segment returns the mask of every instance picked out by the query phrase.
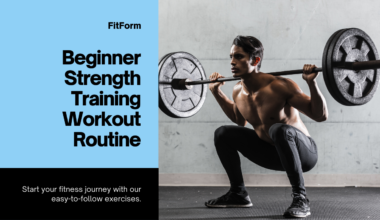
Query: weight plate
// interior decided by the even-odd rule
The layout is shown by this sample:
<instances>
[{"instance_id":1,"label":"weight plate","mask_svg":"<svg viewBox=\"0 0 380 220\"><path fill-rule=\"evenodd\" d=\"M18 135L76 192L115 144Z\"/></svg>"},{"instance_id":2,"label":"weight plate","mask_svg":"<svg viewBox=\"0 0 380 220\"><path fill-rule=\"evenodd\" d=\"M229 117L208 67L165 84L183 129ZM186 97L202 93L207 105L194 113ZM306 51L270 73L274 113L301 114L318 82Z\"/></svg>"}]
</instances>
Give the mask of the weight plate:
<instances>
[{"instance_id":1,"label":"weight plate","mask_svg":"<svg viewBox=\"0 0 380 220\"><path fill-rule=\"evenodd\" d=\"M370 101L376 92L379 82L378 73L380 69L363 70L357 71L344 69L335 67L335 63L342 62L354 62L361 61L378 60L379 56L376 48L372 40L364 31L354 28L339 31L333 38L330 43L326 57L326 73L324 73L325 80L331 85L330 92L336 101L347 106L362 105Z\"/></svg>"},{"instance_id":2,"label":"weight plate","mask_svg":"<svg viewBox=\"0 0 380 220\"><path fill-rule=\"evenodd\" d=\"M163 61L170 55L174 53L169 53L165 55L160 59L159 63L159 67L162 62Z\"/></svg>"},{"instance_id":3,"label":"weight plate","mask_svg":"<svg viewBox=\"0 0 380 220\"><path fill-rule=\"evenodd\" d=\"M203 105L206 98L207 90L207 84L194 85L192 89L188 90L179 90L173 89L171 85L163 84L159 84L159 106L162 111L170 117L181 118L185 118L190 117L197 113ZM205 80L206 76L203 68L200 62L191 54L184 52L177 52L168 55L163 58L159 66L159 81L164 81L171 82L174 78L181 79L186 78L193 81L200 80Z\"/></svg>"},{"instance_id":4,"label":"weight plate","mask_svg":"<svg viewBox=\"0 0 380 220\"><path fill-rule=\"evenodd\" d=\"M331 42L338 33L347 29L342 29L333 33L329 39L328 40L325 46L322 59L322 63L323 77L325 84L330 94L336 99L333 95L334 93L333 89L333 84L329 78L327 68L327 56L329 49L331 46L332 45Z\"/></svg>"},{"instance_id":5,"label":"weight plate","mask_svg":"<svg viewBox=\"0 0 380 220\"><path fill-rule=\"evenodd\" d=\"M179 118L173 114L167 109L163 103L163 102L160 96L160 92L159 94L159 107L161 110L162 111L167 115L174 118ZM169 53L165 55L160 59L158 67L159 71L161 68L161 66L164 60L166 60L166 58L170 55L174 53Z\"/></svg>"},{"instance_id":6,"label":"weight plate","mask_svg":"<svg viewBox=\"0 0 380 220\"><path fill-rule=\"evenodd\" d=\"M333 56L334 49L337 43L337 42L341 36L346 30L351 30L349 29L342 29L334 36L331 42L327 53L326 62L326 76L325 80L327 80L330 82L331 90L331 94L334 99L341 104L348 106L354 106L355 104L345 99L340 90L338 84L335 80L334 75L335 72Z\"/></svg>"}]
</instances>

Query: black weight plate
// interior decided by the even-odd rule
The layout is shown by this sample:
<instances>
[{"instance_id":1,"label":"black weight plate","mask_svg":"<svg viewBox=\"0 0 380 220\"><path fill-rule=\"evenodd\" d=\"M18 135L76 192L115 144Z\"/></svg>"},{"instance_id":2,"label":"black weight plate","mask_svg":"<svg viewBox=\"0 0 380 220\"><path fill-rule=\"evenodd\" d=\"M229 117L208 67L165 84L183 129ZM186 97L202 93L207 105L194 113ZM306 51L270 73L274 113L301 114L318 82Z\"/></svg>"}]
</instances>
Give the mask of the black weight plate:
<instances>
[{"instance_id":1,"label":"black weight plate","mask_svg":"<svg viewBox=\"0 0 380 220\"><path fill-rule=\"evenodd\" d=\"M374 95L377 89L379 81L378 73L379 69L366 70L356 71L339 68L334 67L334 63L341 62L352 62L374 60L378 60L379 56L376 48L370 37L362 30L354 28L350 28L342 31L337 34L331 42L331 45L327 54L327 73L333 89L333 97L340 103L347 106L362 105L370 101Z\"/></svg>"},{"instance_id":2,"label":"black weight plate","mask_svg":"<svg viewBox=\"0 0 380 220\"><path fill-rule=\"evenodd\" d=\"M326 70L327 74L325 79L329 81L330 82L331 94L334 99L338 102L343 105L350 106L354 106L354 104L350 102L349 102L345 99L343 97L340 93L338 86L334 78L334 69L333 64L334 66L333 56L333 52L338 40L343 33L347 30L350 30L348 29L342 29L335 35L330 44L326 58Z\"/></svg>"},{"instance_id":3,"label":"black weight plate","mask_svg":"<svg viewBox=\"0 0 380 220\"><path fill-rule=\"evenodd\" d=\"M192 89L188 90L179 90L173 89L171 85L163 84L159 84L159 100L160 98L159 106L162 111L170 117L181 118L191 117L199 111L205 100L207 92L207 84L194 85ZM200 62L191 54L184 52L176 52L165 57L161 62L159 66L159 81L165 81L170 82L175 78L186 78L193 81L198 80L205 80L206 76L203 68Z\"/></svg>"},{"instance_id":4,"label":"black weight plate","mask_svg":"<svg viewBox=\"0 0 380 220\"><path fill-rule=\"evenodd\" d=\"M331 46L332 45L331 42L338 33L347 29L342 29L333 33L327 42L324 49L322 58L322 62L323 78L326 86L330 94L335 98L333 95L334 94L333 89L333 84L329 78L327 68L327 56L329 49Z\"/></svg>"}]
</instances>

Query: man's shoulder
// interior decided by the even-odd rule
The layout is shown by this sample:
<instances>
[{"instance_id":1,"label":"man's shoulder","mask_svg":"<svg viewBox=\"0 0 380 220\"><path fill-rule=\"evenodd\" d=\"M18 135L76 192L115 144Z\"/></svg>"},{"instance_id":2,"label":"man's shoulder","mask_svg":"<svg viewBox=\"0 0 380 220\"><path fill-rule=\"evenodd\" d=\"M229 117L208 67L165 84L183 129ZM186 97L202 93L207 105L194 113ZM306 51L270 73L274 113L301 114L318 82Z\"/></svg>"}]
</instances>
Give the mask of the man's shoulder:
<instances>
[{"instance_id":1,"label":"man's shoulder","mask_svg":"<svg viewBox=\"0 0 380 220\"><path fill-rule=\"evenodd\" d=\"M242 85L242 82L240 81L236 83L233 89L236 90L241 89Z\"/></svg>"},{"instance_id":2,"label":"man's shoulder","mask_svg":"<svg viewBox=\"0 0 380 220\"><path fill-rule=\"evenodd\" d=\"M286 78L279 76L274 76L274 77L273 81L269 85L272 90L276 92L287 93L292 93L296 91L300 90L299 86L292 80L288 78Z\"/></svg>"},{"instance_id":3,"label":"man's shoulder","mask_svg":"<svg viewBox=\"0 0 380 220\"><path fill-rule=\"evenodd\" d=\"M242 88L242 82L240 81L237 83L236 84L233 88L233 93L232 93L234 100L237 95L238 95Z\"/></svg>"},{"instance_id":4,"label":"man's shoulder","mask_svg":"<svg viewBox=\"0 0 380 220\"><path fill-rule=\"evenodd\" d=\"M290 80L292 79L285 78L281 76L273 76L273 81L271 83L272 86L286 86L290 83L295 81Z\"/></svg>"}]
</instances>

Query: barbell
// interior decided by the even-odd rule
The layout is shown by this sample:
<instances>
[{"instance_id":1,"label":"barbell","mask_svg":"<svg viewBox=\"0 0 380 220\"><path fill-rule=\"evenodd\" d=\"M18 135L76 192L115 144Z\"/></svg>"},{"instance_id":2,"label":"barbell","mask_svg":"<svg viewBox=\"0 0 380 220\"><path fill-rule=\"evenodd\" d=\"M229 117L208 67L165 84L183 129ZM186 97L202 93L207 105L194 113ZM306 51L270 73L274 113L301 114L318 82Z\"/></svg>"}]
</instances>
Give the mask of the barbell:
<instances>
[{"instance_id":1,"label":"barbell","mask_svg":"<svg viewBox=\"0 0 380 220\"><path fill-rule=\"evenodd\" d=\"M378 72L380 71L380 62L377 50L371 38L362 30L355 28L337 30L328 40L325 46L322 57L322 68L315 68L313 72L323 72L323 78L327 88L332 97L338 102L343 105L350 106L363 105L370 101L376 92L379 82ZM201 64L196 57L186 52L169 53L160 59L159 66L159 106L161 110L170 117L179 118L191 117L199 111L203 104L206 98L207 90L206 84L216 82L233 81L241 79L232 77L220 78L215 81L208 80ZM303 69L266 73L277 76L280 75L303 74Z\"/></svg>"}]
</instances>

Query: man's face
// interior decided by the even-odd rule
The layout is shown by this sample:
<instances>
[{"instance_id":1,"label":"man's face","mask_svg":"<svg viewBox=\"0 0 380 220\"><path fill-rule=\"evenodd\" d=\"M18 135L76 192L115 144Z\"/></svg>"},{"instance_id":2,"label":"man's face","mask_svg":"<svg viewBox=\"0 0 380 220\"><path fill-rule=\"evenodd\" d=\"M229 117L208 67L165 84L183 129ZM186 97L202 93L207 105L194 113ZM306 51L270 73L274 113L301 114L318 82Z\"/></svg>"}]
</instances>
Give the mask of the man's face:
<instances>
[{"instance_id":1,"label":"man's face","mask_svg":"<svg viewBox=\"0 0 380 220\"><path fill-rule=\"evenodd\" d=\"M231 72L233 73L233 77L239 77L250 73L254 71L256 67L254 64L256 60L251 60L248 53L244 52L244 51L241 47L234 45L233 44L230 51L231 65Z\"/></svg>"}]
</instances>

